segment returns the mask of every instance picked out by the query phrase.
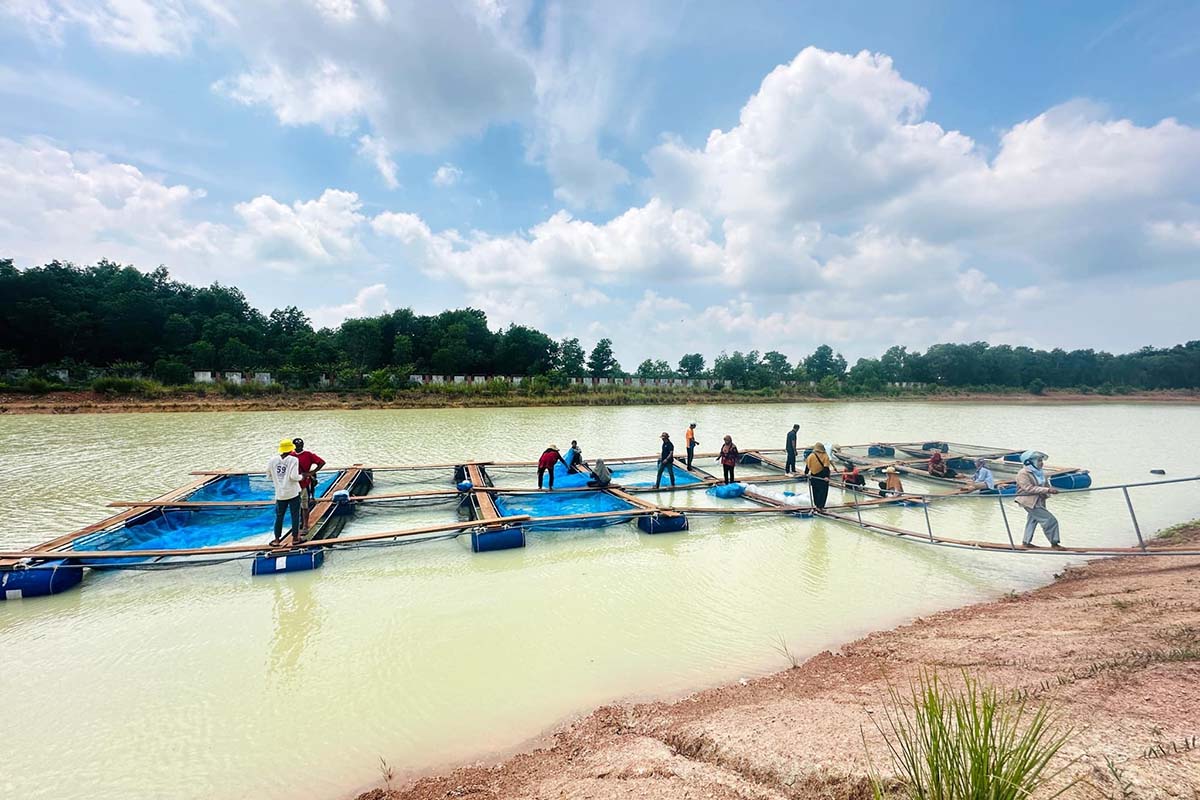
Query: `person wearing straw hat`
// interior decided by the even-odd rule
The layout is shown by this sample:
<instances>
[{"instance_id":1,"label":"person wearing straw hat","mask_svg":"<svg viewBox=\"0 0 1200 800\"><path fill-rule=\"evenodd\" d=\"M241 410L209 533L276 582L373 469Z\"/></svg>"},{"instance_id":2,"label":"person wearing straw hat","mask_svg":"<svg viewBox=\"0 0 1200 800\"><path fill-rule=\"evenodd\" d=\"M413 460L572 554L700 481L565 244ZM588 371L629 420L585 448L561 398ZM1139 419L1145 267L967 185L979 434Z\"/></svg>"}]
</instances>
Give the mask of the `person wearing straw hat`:
<instances>
[{"instance_id":1,"label":"person wearing straw hat","mask_svg":"<svg viewBox=\"0 0 1200 800\"><path fill-rule=\"evenodd\" d=\"M898 471L895 466L888 466L885 470L885 480L878 483L881 495L898 495L903 493L904 489Z\"/></svg>"},{"instance_id":2,"label":"person wearing straw hat","mask_svg":"<svg viewBox=\"0 0 1200 800\"><path fill-rule=\"evenodd\" d=\"M548 474L548 489L553 491L554 477L554 473L557 462L562 462L566 468L566 462L561 455L556 444L552 444L543 451L538 461L537 468L537 478L539 490L543 488L543 476Z\"/></svg>"},{"instance_id":3,"label":"person wearing straw hat","mask_svg":"<svg viewBox=\"0 0 1200 800\"><path fill-rule=\"evenodd\" d=\"M299 459L290 456L296 448L291 439L282 439L278 447L278 453L268 460L267 475L273 481L275 502L274 537L270 546L277 546L281 543L282 525L285 512L290 515L291 526L289 534L295 543L301 541L299 532L300 516L301 473Z\"/></svg>"},{"instance_id":4,"label":"person wearing straw hat","mask_svg":"<svg viewBox=\"0 0 1200 800\"><path fill-rule=\"evenodd\" d=\"M813 445L811 452L806 460L805 472L809 477L809 482L813 506L821 511L825 508L829 489L829 479L832 473L831 464L823 443L818 442Z\"/></svg>"},{"instance_id":5,"label":"person wearing straw hat","mask_svg":"<svg viewBox=\"0 0 1200 800\"><path fill-rule=\"evenodd\" d=\"M1016 478L1017 494L1015 501L1025 509L1027 517L1022 546L1026 548L1035 548L1032 542L1037 526L1041 525L1043 533L1053 549L1062 549L1059 534L1059 524L1056 518L1046 507L1046 496L1059 493L1058 489L1050 485L1043 469L1047 455L1039 451L1028 450L1021 454L1021 460L1023 465Z\"/></svg>"}]
</instances>

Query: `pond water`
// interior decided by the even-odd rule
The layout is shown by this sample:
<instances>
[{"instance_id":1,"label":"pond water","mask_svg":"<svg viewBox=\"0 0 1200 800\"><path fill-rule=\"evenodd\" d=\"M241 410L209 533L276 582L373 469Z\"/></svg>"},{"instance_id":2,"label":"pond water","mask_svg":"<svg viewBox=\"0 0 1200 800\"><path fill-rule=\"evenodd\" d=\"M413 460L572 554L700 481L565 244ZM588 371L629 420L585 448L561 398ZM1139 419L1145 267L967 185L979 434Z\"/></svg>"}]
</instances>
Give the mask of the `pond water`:
<instances>
[{"instance_id":1,"label":"pond water","mask_svg":"<svg viewBox=\"0 0 1200 800\"><path fill-rule=\"evenodd\" d=\"M786 667L780 642L802 657L930 612L1045 584L1065 558L979 554L897 541L822 519L704 517L683 534L648 536L631 525L531 533L525 549L472 555L463 538L408 547L337 552L316 572L252 578L246 562L160 573L89 574L80 588L55 597L0 603L0 694L5 698L5 747L0 762L0 794L24 798L342 798L377 783L381 756L401 775L504 754L573 716L606 702L670 696ZM781 447L788 427L799 422L803 443L938 439L1045 450L1053 463L1089 467L1097 485L1150 480L1152 467L1177 477L1199 473L1200 406L831 403L711 406L32 416L0 418L0 549L29 546L105 517L107 501L148 499L189 481L191 469L260 468L280 437L299 435L332 464L534 459L548 443L579 439L587 458L655 453L664 429L681 443L687 422L697 421L701 450L715 449L726 432L742 447ZM1120 491L1051 498L1067 544L1130 545L1134 534ZM935 503L929 510L934 529L943 535L1004 540L1004 524L995 500ZM1200 516L1196 484L1132 490L1139 520L1146 531ZM923 530L925 510L890 508L866 512L889 524ZM396 527L396 511L379 509L355 517L354 532ZM700 489L679 493L678 505L718 505ZM453 506L421 510L422 521L453 520ZM533 470L504 478L534 486ZM1019 527L1025 516L1009 501L1009 518Z\"/></svg>"}]
</instances>

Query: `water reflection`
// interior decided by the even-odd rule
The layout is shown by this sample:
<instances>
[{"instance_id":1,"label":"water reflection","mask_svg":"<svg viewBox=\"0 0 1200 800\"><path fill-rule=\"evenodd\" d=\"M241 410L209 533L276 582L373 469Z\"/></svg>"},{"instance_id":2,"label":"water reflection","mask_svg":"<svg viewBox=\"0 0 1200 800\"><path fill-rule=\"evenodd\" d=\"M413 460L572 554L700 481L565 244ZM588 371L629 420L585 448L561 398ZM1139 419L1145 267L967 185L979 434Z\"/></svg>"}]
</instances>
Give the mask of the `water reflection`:
<instances>
[{"instance_id":1,"label":"water reflection","mask_svg":"<svg viewBox=\"0 0 1200 800\"><path fill-rule=\"evenodd\" d=\"M273 630L268 663L270 678L282 687L294 686L303 680L302 660L307 645L312 641L320 638L320 629L325 617L325 610L316 602L314 588L315 576L310 573L305 575L278 575L264 578L273 582L272 590Z\"/></svg>"}]
</instances>

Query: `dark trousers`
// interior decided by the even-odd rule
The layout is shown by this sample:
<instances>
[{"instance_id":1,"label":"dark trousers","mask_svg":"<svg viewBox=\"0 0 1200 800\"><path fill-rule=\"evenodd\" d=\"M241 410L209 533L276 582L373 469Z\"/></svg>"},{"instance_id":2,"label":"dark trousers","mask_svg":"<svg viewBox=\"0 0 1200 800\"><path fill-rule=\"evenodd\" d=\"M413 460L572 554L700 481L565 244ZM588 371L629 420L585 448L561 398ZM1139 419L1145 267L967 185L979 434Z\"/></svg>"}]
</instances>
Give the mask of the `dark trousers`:
<instances>
[{"instance_id":1,"label":"dark trousers","mask_svg":"<svg viewBox=\"0 0 1200 800\"><path fill-rule=\"evenodd\" d=\"M554 467L547 468L543 467L538 467L537 472L538 484L538 488L541 489L543 485L543 476L548 474L548 488L552 490L554 481Z\"/></svg>"},{"instance_id":2,"label":"dark trousers","mask_svg":"<svg viewBox=\"0 0 1200 800\"><path fill-rule=\"evenodd\" d=\"M687 448L686 468L690 470L692 468L693 456L694 456L695 444L690 444Z\"/></svg>"},{"instance_id":3,"label":"dark trousers","mask_svg":"<svg viewBox=\"0 0 1200 800\"><path fill-rule=\"evenodd\" d=\"M281 540L283 519L286 512L290 514L291 527L289 532L294 538L298 532L301 507L301 499L299 495L286 500L275 500L274 540Z\"/></svg>"},{"instance_id":4,"label":"dark trousers","mask_svg":"<svg viewBox=\"0 0 1200 800\"><path fill-rule=\"evenodd\" d=\"M821 478L810 478L810 484L813 506L819 509L825 509L829 487L829 483L827 479Z\"/></svg>"},{"instance_id":5,"label":"dark trousers","mask_svg":"<svg viewBox=\"0 0 1200 800\"><path fill-rule=\"evenodd\" d=\"M785 472L796 472L796 451L792 450L787 450L786 459Z\"/></svg>"},{"instance_id":6,"label":"dark trousers","mask_svg":"<svg viewBox=\"0 0 1200 800\"><path fill-rule=\"evenodd\" d=\"M734 472L735 470L735 465L723 465L724 482L728 484L735 482Z\"/></svg>"},{"instance_id":7,"label":"dark trousers","mask_svg":"<svg viewBox=\"0 0 1200 800\"><path fill-rule=\"evenodd\" d=\"M666 461L660 462L658 468L656 478L655 488L659 488L661 480L664 470L666 470L669 476L672 488L676 485L673 458Z\"/></svg>"}]
</instances>

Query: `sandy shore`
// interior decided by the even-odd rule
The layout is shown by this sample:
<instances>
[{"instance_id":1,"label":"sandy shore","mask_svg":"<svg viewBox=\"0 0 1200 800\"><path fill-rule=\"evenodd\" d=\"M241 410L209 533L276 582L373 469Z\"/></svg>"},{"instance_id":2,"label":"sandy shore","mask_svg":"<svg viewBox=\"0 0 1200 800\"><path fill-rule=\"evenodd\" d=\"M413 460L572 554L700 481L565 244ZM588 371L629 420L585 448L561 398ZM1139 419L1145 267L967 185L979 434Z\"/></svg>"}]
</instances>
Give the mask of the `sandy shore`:
<instances>
[{"instance_id":1,"label":"sandy shore","mask_svg":"<svg viewBox=\"0 0 1200 800\"><path fill-rule=\"evenodd\" d=\"M368 395L328 392L275 394L239 397L182 393L150 398L104 395L89 391L66 391L37 395L0 393L0 414L67 414L92 413L329 410L486 407L530 407L750 403L816 403L881 400L904 402L974 402L1037 404L1118 403L1158 403L1189 404L1200 403L1200 392L1170 391L1112 395L1084 394L1072 392L1048 392L1042 395L970 393L890 396L886 395L824 398L806 394L766 397L753 394L664 392L660 394L649 392L633 397L601 391L569 395L527 396L450 395L434 393L401 394L391 401L376 400Z\"/></svg>"},{"instance_id":2,"label":"sandy shore","mask_svg":"<svg viewBox=\"0 0 1200 800\"><path fill-rule=\"evenodd\" d=\"M1200 721L1200 557L1146 558L1126 557L1068 569L1051 585L1031 592L918 619L909 625L872 635L768 677L705 691L675 702L605 706L554 733L551 742L497 764L466 767L387 791L377 787L357 800L473 798L821 798L869 799L864 737L877 767L890 763L871 721L891 685L904 686L923 667L955 680L964 669L1016 695L1049 702L1075 731L1053 767L1066 766L1056 786L1077 780L1061 797L1126 799L1137 798L1200 799ZM1192 524L1169 541L1200 544L1200 525Z\"/></svg>"}]
</instances>

